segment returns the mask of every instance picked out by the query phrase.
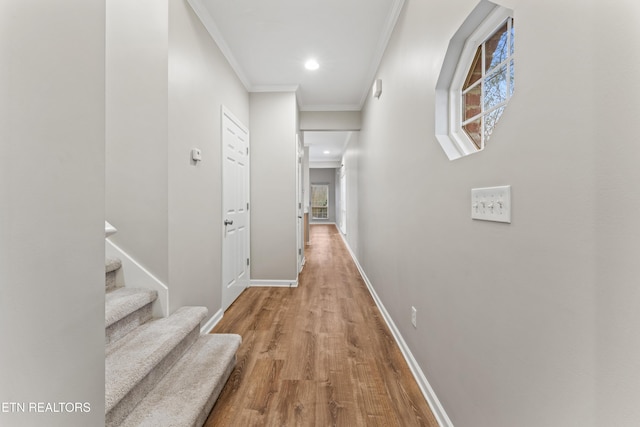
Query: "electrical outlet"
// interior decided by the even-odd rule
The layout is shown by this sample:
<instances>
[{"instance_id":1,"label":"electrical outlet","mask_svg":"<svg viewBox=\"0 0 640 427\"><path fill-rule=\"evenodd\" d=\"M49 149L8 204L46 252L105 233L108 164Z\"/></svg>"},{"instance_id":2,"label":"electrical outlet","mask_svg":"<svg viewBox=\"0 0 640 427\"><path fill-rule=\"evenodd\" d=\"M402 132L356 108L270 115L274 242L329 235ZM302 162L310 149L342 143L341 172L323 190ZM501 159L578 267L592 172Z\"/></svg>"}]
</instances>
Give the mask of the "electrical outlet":
<instances>
[{"instance_id":1,"label":"electrical outlet","mask_svg":"<svg viewBox=\"0 0 640 427\"><path fill-rule=\"evenodd\" d=\"M416 308L412 306L411 309L411 322L415 329L416 327L417 329L417 312Z\"/></svg>"}]
</instances>

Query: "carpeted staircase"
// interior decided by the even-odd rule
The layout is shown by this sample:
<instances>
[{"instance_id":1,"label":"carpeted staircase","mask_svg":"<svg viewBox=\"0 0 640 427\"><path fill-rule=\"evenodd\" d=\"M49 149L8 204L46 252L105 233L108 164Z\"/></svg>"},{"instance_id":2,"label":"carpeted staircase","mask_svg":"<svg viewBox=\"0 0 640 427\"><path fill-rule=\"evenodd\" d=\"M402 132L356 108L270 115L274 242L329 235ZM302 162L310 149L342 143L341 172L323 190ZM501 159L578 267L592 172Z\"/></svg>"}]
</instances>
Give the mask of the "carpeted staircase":
<instances>
[{"instance_id":1,"label":"carpeted staircase","mask_svg":"<svg viewBox=\"0 0 640 427\"><path fill-rule=\"evenodd\" d=\"M121 262L117 259L106 259L105 334L106 344L105 355L105 426L137 426L162 427L203 426L215 402L235 365L235 355L242 338L234 334L200 334L200 324L207 314L207 309L203 307L182 307L169 317L152 320L152 305L158 296L155 291L125 287L121 283Z\"/></svg>"}]
</instances>

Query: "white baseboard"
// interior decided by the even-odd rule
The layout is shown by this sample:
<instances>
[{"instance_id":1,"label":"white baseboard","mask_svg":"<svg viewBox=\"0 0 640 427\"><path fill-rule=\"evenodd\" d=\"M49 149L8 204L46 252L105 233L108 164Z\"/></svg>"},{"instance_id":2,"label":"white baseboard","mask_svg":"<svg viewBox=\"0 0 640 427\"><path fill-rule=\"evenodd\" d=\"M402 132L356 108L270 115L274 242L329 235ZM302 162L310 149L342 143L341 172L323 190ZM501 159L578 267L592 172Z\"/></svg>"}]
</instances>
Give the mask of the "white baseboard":
<instances>
[{"instance_id":1,"label":"white baseboard","mask_svg":"<svg viewBox=\"0 0 640 427\"><path fill-rule=\"evenodd\" d=\"M223 311L224 310L220 309L201 327L201 332L202 334L206 334L210 333L223 317Z\"/></svg>"},{"instance_id":2,"label":"white baseboard","mask_svg":"<svg viewBox=\"0 0 640 427\"><path fill-rule=\"evenodd\" d=\"M395 339L403 355L409 366L412 373L434 416L441 427L453 427L453 424L449 418L419 365L413 356L409 348L390 315L379 298L366 274L363 269L342 233L338 233L342 238L344 243L359 271L370 293Z\"/></svg>"},{"instance_id":3,"label":"white baseboard","mask_svg":"<svg viewBox=\"0 0 640 427\"><path fill-rule=\"evenodd\" d=\"M250 287L298 287L298 279L290 280L264 280L250 279Z\"/></svg>"},{"instance_id":4,"label":"white baseboard","mask_svg":"<svg viewBox=\"0 0 640 427\"><path fill-rule=\"evenodd\" d=\"M123 284L126 287L139 287L154 290L158 292L158 297L152 308L154 318L167 317L169 314L169 291L168 287L125 252L123 250L108 239L105 239L105 253L107 257L115 257L121 260L122 264Z\"/></svg>"}]
</instances>

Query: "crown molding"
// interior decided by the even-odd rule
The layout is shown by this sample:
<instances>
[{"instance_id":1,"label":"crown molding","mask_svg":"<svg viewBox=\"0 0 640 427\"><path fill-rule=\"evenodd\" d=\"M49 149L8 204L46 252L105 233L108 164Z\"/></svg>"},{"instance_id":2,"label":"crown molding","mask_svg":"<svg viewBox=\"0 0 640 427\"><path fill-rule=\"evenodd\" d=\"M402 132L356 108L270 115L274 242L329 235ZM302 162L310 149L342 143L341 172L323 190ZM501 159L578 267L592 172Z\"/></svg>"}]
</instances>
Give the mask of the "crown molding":
<instances>
[{"instance_id":1,"label":"crown molding","mask_svg":"<svg viewBox=\"0 0 640 427\"><path fill-rule=\"evenodd\" d=\"M219 48L242 83L247 91L250 91L251 83L236 59L210 14L201 0L187 0L188 3L194 11L197 17L199 18L203 25Z\"/></svg>"}]
</instances>

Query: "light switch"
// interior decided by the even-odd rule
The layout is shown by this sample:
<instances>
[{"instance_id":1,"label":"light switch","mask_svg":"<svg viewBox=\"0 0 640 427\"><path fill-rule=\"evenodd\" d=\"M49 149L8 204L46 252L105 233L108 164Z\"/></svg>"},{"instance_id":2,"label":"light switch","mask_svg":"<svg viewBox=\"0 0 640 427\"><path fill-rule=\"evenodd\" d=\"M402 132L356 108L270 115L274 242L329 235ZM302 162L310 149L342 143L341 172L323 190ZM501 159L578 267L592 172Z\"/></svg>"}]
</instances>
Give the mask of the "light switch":
<instances>
[{"instance_id":1,"label":"light switch","mask_svg":"<svg viewBox=\"0 0 640 427\"><path fill-rule=\"evenodd\" d=\"M191 157L193 161L201 161L202 159L201 154L201 150L197 148L193 148L191 151Z\"/></svg>"},{"instance_id":2,"label":"light switch","mask_svg":"<svg viewBox=\"0 0 640 427\"><path fill-rule=\"evenodd\" d=\"M471 190L471 218L479 220L502 222L511 223L511 186L496 186L498 187L476 188Z\"/></svg>"}]
</instances>

